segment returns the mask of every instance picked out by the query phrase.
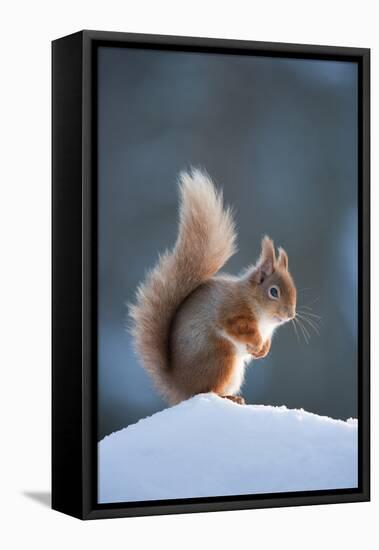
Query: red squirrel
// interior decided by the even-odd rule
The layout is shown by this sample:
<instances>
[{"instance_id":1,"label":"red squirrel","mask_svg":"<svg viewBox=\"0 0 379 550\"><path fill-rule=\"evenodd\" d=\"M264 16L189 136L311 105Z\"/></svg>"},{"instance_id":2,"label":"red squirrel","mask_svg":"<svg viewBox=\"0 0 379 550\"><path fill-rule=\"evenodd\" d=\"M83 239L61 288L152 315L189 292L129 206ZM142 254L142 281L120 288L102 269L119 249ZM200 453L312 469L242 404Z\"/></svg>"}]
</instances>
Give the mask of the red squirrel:
<instances>
[{"instance_id":1,"label":"red squirrel","mask_svg":"<svg viewBox=\"0 0 379 550\"><path fill-rule=\"evenodd\" d=\"M279 247L277 258L272 240L266 236L262 239L260 256L256 264L249 267L239 276L217 273L236 251L236 231L230 208L224 208L222 193L217 190L207 174L197 169L179 174L180 205L178 237L173 250L165 252L137 290L136 303L130 307L135 347L144 367L152 377L158 390L171 405L201 393L212 392L241 404L245 401L239 394L248 360L265 357L269 352L273 333L278 326L294 318L296 314L296 287L288 269L288 255Z\"/></svg>"}]
</instances>

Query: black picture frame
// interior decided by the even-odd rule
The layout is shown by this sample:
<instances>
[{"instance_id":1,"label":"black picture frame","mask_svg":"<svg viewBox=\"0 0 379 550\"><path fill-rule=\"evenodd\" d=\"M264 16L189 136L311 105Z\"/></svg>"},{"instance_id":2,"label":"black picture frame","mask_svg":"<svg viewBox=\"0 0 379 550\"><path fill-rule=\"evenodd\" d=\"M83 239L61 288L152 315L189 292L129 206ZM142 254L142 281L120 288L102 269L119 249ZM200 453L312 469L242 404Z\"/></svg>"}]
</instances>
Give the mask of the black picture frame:
<instances>
[{"instance_id":1,"label":"black picture frame","mask_svg":"<svg viewBox=\"0 0 379 550\"><path fill-rule=\"evenodd\" d=\"M55 40L52 44L52 87L53 101L52 114L53 246L52 411L52 508L81 519L89 519L194 512L366 501L370 499L370 207L370 49L307 45L118 33L86 30ZM359 299L358 350L359 484L358 489L185 499L114 504L98 504L96 498L97 468L96 434L97 412L96 390L97 294L97 232L96 213L97 209L96 154L97 139L96 108L96 52L99 45L114 45L131 48L230 53L238 54L355 61L358 65L359 97L358 131L359 135L358 184L359 270L358 285Z\"/></svg>"}]
</instances>

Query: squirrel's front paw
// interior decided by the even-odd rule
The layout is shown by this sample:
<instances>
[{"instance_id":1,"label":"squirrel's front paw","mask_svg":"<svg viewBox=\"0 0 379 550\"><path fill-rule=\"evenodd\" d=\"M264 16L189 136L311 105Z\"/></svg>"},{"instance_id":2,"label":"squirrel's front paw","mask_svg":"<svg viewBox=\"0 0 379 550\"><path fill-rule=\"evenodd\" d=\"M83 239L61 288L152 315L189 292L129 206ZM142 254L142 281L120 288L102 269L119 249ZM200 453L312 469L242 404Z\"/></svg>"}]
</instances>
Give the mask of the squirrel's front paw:
<instances>
[{"instance_id":1,"label":"squirrel's front paw","mask_svg":"<svg viewBox=\"0 0 379 550\"><path fill-rule=\"evenodd\" d=\"M262 347L263 346L259 346L248 344L247 343L246 348L247 352L251 355L255 357L260 351Z\"/></svg>"},{"instance_id":2,"label":"squirrel's front paw","mask_svg":"<svg viewBox=\"0 0 379 550\"><path fill-rule=\"evenodd\" d=\"M270 349L271 343L269 339L259 347L250 345L249 343L247 346L247 351L256 359L265 357L268 353Z\"/></svg>"}]
</instances>

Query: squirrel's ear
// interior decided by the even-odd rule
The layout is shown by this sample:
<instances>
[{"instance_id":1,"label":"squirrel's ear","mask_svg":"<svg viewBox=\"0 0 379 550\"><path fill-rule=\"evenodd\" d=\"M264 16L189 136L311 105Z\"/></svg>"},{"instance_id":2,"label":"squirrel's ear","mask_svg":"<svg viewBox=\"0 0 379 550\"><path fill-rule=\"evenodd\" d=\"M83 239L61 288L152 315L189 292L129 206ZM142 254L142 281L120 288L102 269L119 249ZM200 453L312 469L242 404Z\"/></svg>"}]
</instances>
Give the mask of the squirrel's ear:
<instances>
[{"instance_id":1,"label":"squirrel's ear","mask_svg":"<svg viewBox=\"0 0 379 550\"><path fill-rule=\"evenodd\" d=\"M276 259L275 254L275 250L273 242L267 235L262 239L261 248L261 254L255 269L253 273L253 279L256 283L260 284L269 276L273 273Z\"/></svg>"},{"instance_id":2,"label":"squirrel's ear","mask_svg":"<svg viewBox=\"0 0 379 550\"><path fill-rule=\"evenodd\" d=\"M287 270L288 270L288 258L287 254L284 249L280 247L278 250L279 250L278 264L280 268Z\"/></svg>"}]
</instances>

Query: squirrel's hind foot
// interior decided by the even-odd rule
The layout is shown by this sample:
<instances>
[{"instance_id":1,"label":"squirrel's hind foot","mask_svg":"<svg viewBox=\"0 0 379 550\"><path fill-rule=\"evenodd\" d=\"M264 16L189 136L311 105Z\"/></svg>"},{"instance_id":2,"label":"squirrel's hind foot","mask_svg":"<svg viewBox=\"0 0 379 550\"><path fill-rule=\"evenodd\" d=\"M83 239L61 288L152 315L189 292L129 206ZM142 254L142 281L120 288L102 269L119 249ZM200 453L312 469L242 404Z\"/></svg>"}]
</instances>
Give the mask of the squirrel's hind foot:
<instances>
[{"instance_id":1,"label":"squirrel's hind foot","mask_svg":"<svg viewBox=\"0 0 379 550\"><path fill-rule=\"evenodd\" d=\"M226 395L224 396L220 396L223 398L228 399L235 403L242 405L246 404L245 403L245 401L243 397L242 396Z\"/></svg>"}]
</instances>

